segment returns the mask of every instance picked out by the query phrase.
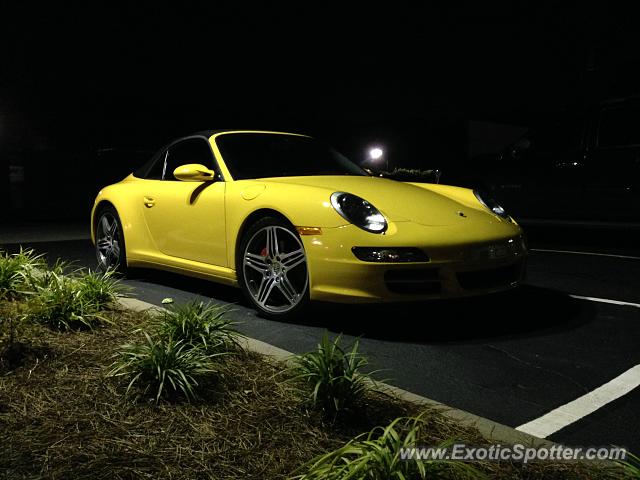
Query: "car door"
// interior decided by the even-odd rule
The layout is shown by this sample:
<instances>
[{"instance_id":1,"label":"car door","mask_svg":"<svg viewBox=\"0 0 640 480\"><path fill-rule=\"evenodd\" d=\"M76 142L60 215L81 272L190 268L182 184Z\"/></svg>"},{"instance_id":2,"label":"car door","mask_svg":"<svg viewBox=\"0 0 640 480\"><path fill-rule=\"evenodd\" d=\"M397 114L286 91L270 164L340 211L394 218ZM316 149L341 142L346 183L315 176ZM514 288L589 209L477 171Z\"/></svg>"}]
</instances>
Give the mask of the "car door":
<instances>
[{"instance_id":1,"label":"car door","mask_svg":"<svg viewBox=\"0 0 640 480\"><path fill-rule=\"evenodd\" d=\"M189 182L177 180L173 175L174 170L181 165L190 164L200 164L219 173L209 142L204 137L191 137L172 144L164 153L164 158L160 157L157 167L157 180L148 180L141 203L148 228L157 248L165 255L220 266L227 266L225 231L225 183L218 173L214 182Z\"/></svg>"}]
</instances>

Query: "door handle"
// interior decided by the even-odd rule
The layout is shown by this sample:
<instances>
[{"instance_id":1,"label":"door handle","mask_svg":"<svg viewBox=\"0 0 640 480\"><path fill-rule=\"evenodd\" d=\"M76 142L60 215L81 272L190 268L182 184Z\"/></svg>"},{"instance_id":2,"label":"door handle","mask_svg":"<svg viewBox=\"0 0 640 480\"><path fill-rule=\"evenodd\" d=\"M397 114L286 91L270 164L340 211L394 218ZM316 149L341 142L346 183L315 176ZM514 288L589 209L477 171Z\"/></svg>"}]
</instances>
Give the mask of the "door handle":
<instances>
[{"instance_id":1,"label":"door handle","mask_svg":"<svg viewBox=\"0 0 640 480\"><path fill-rule=\"evenodd\" d=\"M155 205L155 201L154 198L146 196L144 198L144 205L148 208L150 208L154 206Z\"/></svg>"}]
</instances>

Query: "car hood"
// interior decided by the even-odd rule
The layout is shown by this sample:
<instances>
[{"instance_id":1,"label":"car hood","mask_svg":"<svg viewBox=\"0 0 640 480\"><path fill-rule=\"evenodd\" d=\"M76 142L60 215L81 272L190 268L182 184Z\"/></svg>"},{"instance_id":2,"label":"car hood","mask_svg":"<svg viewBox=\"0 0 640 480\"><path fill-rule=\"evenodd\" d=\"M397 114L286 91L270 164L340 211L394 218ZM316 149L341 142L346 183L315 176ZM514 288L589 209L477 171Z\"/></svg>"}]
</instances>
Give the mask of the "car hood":
<instances>
[{"instance_id":1,"label":"car hood","mask_svg":"<svg viewBox=\"0 0 640 480\"><path fill-rule=\"evenodd\" d=\"M390 220L395 222L410 221L424 225L431 226L453 225L464 221L468 222L473 219L493 220L493 216L478 209L470 208L446 196L415 185L378 177L352 176L311 176L307 177L287 177L263 179L259 180L267 184L287 184L327 189L327 201L331 193L339 191L354 194L370 202Z\"/></svg>"}]
</instances>

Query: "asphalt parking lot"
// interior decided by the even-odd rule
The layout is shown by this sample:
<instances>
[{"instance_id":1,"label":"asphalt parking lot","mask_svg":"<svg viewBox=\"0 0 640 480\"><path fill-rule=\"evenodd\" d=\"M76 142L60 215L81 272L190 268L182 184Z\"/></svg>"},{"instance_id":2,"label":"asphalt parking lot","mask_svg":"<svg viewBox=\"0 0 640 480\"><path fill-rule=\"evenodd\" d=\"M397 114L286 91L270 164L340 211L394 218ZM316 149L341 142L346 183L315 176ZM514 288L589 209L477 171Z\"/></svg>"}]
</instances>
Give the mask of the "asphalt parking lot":
<instances>
[{"instance_id":1,"label":"asphalt parking lot","mask_svg":"<svg viewBox=\"0 0 640 480\"><path fill-rule=\"evenodd\" d=\"M527 284L509 293L454 301L367 307L316 304L308 317L294 324L261 319L243 303L239 290L162 272L137 270L126 281L139 299L159 305L166 296L178 302L196 298L234 304L233 316L244 334L297 353L313 349L325 329L335 334L342 332L348 342L360 337L361 349L371 360L372 368L386 370L379 375L399 387L510 426L547 432L546 438L571 445L621 445L640 453L640 419L636 413L640 404L638 369L632 368L640 364L640 249L632 238L616 241L622 232L605 232L590 239L579 233L561 234L548 231L531 236ZM92 246L87 239L65 239L63 234L46 241L48 235L34 235L21 242L54 259L60 257L88 267L96 266ZM0 246L12 252L19 248L18 236L0 231ZM557 409L570 420L554 426L548 413Z\"/></svg>"}]
</instances>

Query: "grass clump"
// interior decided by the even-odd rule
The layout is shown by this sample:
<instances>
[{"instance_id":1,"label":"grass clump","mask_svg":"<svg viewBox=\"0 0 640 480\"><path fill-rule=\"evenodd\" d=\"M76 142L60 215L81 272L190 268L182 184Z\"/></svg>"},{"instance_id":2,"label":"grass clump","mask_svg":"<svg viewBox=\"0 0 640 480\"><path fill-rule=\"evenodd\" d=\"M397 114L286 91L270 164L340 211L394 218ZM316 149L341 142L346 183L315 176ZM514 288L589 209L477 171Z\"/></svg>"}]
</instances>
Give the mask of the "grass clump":
<instances>
[{"instance_id":1,"label":"grass clump","mask_svg":"<svg viewBox=\"0 0 640 480\"><path fill-rule=\"evenodd\" d=\"M0 301L26 301L23 318L43 323L62 330L84 328L92 328L96 325L108 321L101 312L116 307L118 297L124 293L124 288L115 277L112 271L101 273L80 269L70 271L70 264L58 259L53 266L48 267L42 255L36 255L33 250L21 249L19 253L10 254L0 251Z\"/></svg>"},{"instance_id":2,"label":"grass clump","mask_svg":"<svg viewBox=\"0 0 640 480\"><path fill-rule=\"evenodd\" d=\"M85 271L81 270L76 272L73 277L81 296L86 302L90 302L92 306L98 310L106 310L113 309L118 303L118 298L126 293L127 289L120 282L115 276L115 272L112 269L105 272L98 272L90 270Z\"/></svg>"},{"instance_id":3,"label":"grass clump","mask_svg":"<svg viewBox=\"0 0 640 480\"><path fill-rule=\"evenodd\" d=\"M29 293L33 294L37 294L40 290L45 289L55 280L54 276L61 276L67 273L74 273L72 269L72 264L57 258L55 263L50 266L45 264L35 269L33 269L26 279Z\"/></svg>"},{"instance_id":4,"label":"grass clump","mask_svg":"<svg viewBox=\"0 0 640 480\"><path fill-rule=\"evenodd\" d=\"M452 478L486 478L482 473L467 463L454 461L436 460L405 460L401 458L401 450L415 448L426 436L427 424L421 416L398 418L385 427L376 427L369 432L359 435L338 449L318 457L310 462L307 466L308 471L294 478L301 480L334 480L359 479L370 480ZM450 440L439 445L443 447L450 445Z\"/></svg>"},{"instance_id":5,"label":"grass clump","mask_svg":"<svg viewBox=\"0 0 640 480\"><path fill-rule=\"evenodd\" d=\"M161 312L157 318L156 327L158 334L165 338L170 338L178 341L182 341L184 345L192 347L200 347L210 353L229 352L241 349L238 340L242 335L233 327L234 323L224 317L229 311L229 307L208 303L193 301L188 303L179 305L173 305Z\"/></svg>"},{"instance_id":6,"label":"grass clump","mask_svg":"<svg viewBox=\"0 0 640 480\"><path fill-rule=\"evenodd\" d=\"M144 331L145 342L137 344L133 343L123 345L115 355L116 359L108 376L117 377L125 377L130 379L126 393L128 394L134 385L141 385L142 394L146 395L150 390L154 391L156 404L162 398L171 399L180 393L188 400L196 399L196 389L199 385L198 380L217 372L213 358L223 354L211 354L200 348L189 345L182 340L177 340L171 337L163 337L153 338Z\"/></svg>"},{"instance_id":7,"label":"grass clump","mask_svg":"<svg viewBox=\"0 0 640 480\"><path fill-rule=\"evenodd\" d=\"M637 456L629 452L627 460L617 462L622 468L625 475L629 478L636 479L640 479L640 457Z\"/></svg>"},{"instance_id":8,"label":"grass clump","mask_svg":"<svg viewBox=\"0 0 640 480\"><path fill-rule=\"evenodd\" d=\"M13 300L21 298L33 292L29 287L31 278L36 270L43 268L45 264L42 255L36 255L32 249L26 250L21 249L19 253L11 254L4 252L0 252L0 300Z\"/></svg>"},{"instance_id":9,"label":"grass clump","mask_svg":"<svg viewBox=\"0 0 640 480\"><path fill-rule=\"evenodd\" d=\"M54 274L50 277L47 287L42 287L28 304L26 316L31 320L41 323L60 330L68 330L88 328L92 330L96 325L109 321L100 312L99 308L89 299L85 299L75 280L70 277Z\"/></svg>"},{"instance_id":10,"label":"grass clump","mask_svg":"<svg viewBox=\"0 0 640 480\"><path fill-rule=\"evenodd\" d=\"M58 262L54 269L42 272L36 279L34 284L36 288L35 294L28 303L26 316L32 320L62 330L92 329L97 326L110 321L102 312L116 307L118 298L125 290L113 276L113 272L99 273L81 270L75 271L67 275L63 275L64 264Z\"/></svg>"},{"instance_id":11,"label":"grass clump","mask_svg":"<svg viewBox=\"0 0 640 480\"><path fill-rule=\"evenodd\" d=\"M143 343L131 343L123 345L115 355L109 376L129 378L126 394L129 394L134 386L138 386L143 396L152 391L157 404L162 397L170 401L181 395L189 401L197 397L196 392L202 380L220 372L217 360L221 357L241 349L237 339L241 336L233 327L233 323L224 318L229 308L193 301L182 305L172 305L169 309L159 312L151 323L155 331L153 336L141 329L145 339Z\"/></svg>"},{"instance_id":12,"label":"grass clump","mask_svg":"<svg viewBox=\"0 0 640 480\"><path fill-rule=\"evenodd\" d=\"M321 410L328 414L333 415L352 409L366 392L370 381L369 377L363 374L362 370L368 363L367 359L358 353L358 341L354 343L350 351L346 351L340 346L341 336L336 337L332 342L325 333L316 350L293 358L292 374L294 379L301 379L310 389L309 400L313 407Z\"/></svg>"}]
</instances>

